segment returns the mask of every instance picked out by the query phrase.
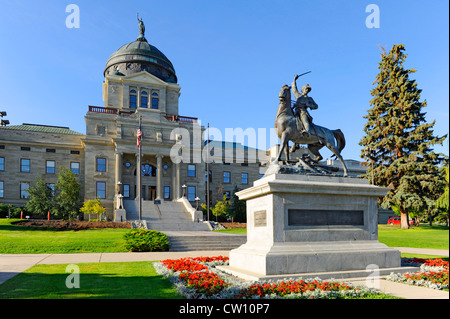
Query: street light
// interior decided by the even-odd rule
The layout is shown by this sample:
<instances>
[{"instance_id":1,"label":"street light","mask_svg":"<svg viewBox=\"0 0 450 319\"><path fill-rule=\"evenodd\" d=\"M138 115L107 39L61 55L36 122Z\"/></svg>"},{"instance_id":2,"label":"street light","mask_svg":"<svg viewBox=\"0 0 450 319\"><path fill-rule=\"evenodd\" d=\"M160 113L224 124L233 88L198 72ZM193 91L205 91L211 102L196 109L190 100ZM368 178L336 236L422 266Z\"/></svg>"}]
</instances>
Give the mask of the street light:
<instances>
[{"instance_id":1,"label":"street light","mask_svg":"<svg viewBox=\"0 0 450 319\"><path fill-rule=\"evenodd\" d=\"M199 204L200 198L198 197L195 198L196 204L196 209L198 212L199 208Z\"/></svg>"},{"instance_id":2,"label":"street light","mask_svg":"<svg viewBox=\"0 0 450 319\"><path fill-rule=\"evenodd\" d=\"M5 120L1 119L0 122L0 126L5 126L9 124L10 124L9 120ZM0 111L0 117L2 118L7 115L7 112L5 111Z\"/></svg>"},{"instance_id":3,"label":"street light","mask_svg":"<svg viewBox=\"0 0 450 319\"><path fill-rule=\"evenodd\" d=\"M183 193L182 197L186 197L186 187L188 187L184 184L182 185Z\"/></svg>"}]
</instances>

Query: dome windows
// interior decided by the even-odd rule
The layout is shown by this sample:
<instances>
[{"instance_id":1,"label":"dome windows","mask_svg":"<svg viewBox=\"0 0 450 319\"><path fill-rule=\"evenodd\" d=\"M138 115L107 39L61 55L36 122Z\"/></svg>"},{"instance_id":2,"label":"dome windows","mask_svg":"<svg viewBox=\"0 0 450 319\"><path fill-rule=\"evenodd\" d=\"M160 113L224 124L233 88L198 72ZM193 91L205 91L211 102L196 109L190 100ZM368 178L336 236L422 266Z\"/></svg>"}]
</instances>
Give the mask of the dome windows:
<instances>
[{"instance_id":1,"label":"dome windows","mask_svg":"<svg viewBox=\"0 0 450 319\"><path fill-rule=\"evenodd\" d=\"M158 93L154 92L152 94L152 109L158 109L159 107L159 98Z\"/></svg>"},{"instance_id":2,"label":"dome windows","mask_svg":"<svg viewBox=\"0 0 450 319\"><path fill-rule=\"evenodd\" d=\"M142 91L141 94L141 103L140 107L145 108L149 107L148 106L148 95L146 91Z\"/></svg>"},{"instance_id":3,"label":"dome windows","mask_svg":"<svg viewBox=\"0 0 450 319\"><path fill-rule=\"evenodd\" d=\"M130 93L129 100L130 104L129 105L130 109L136 109L137 107L137 94L136 90L131 90Z\"/></svg>"},{"instance_id":4,"label":"dome windows","mask_svg":"<svg viewBox=\"0 0 450 319\"><path fill-rule=\"evenodd\" d=\"M138 88L130 88L129 95L129 108L131 109L144 108L159 109L159 91L155 90L152 90L150 95L148 88Z\"/></svg>"}]
</instances>

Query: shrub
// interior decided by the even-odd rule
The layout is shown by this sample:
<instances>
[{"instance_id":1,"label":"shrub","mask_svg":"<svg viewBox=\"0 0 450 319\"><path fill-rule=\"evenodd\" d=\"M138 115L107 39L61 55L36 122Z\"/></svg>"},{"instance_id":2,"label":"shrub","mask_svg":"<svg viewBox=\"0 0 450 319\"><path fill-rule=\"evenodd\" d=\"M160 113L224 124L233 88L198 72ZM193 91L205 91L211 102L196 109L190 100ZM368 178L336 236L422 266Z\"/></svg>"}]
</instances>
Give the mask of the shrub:
<instances>
[{"instance_id":1,"label":"shrub","mask_svg":"<svg viewBox=\"0 0 450 319\"><path fill-rule=\"evenodd\" d=\"M168 251L170 246L167 235L160 232L154 230L138 229L134 229L124 235L125 242L125 250L132 252L139 252L162 251Z\"/></svg>"}]
</instances>

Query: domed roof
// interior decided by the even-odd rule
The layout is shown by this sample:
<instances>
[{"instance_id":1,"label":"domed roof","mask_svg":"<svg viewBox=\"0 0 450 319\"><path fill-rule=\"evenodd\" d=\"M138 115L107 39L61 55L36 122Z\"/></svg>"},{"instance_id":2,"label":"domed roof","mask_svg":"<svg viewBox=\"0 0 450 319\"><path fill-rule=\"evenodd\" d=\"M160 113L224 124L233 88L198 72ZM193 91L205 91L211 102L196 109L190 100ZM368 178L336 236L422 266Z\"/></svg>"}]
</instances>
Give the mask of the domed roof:
<instances>
[{"instance_id":1,"label":"domed roof","mask_svg":"<svg viewBox=\"0 0 450 319\"><path fill-rule=\"evenodd\" d=\"M177 79L175 74L175 70L170 60L158 49L149 43L144 36L144 32L145 28L141 30L141 25L142 21L140 21L140 36L134 41L124 45L121 47L109 57L104 70L104 77L108 74L121 75L128 75L142 71L146 71L166 82L176 83Z\"/></svg>"}]
</instances>

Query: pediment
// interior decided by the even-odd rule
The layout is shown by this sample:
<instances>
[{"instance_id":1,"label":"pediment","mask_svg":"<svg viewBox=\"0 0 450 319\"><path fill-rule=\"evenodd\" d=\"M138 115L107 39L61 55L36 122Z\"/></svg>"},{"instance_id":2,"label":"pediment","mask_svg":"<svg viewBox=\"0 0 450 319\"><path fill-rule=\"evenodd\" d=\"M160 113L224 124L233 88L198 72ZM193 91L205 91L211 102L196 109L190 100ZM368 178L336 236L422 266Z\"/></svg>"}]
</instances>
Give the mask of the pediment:
<instances>
[{"instance_id":1,"label":"pediment","mask_svg":"<svg viewBox=\"0 0 450 319\"><path fill-rule=\"evenodd\" d=\"M142 71L137 73L126 76L121 77L123 81L129 81L143 83L152 85L168 87L175 88L179 88L178 84L169 83L165 82L153 75L146 71Z\"/></svg>"}]
</instances>

